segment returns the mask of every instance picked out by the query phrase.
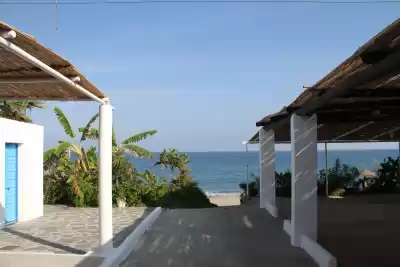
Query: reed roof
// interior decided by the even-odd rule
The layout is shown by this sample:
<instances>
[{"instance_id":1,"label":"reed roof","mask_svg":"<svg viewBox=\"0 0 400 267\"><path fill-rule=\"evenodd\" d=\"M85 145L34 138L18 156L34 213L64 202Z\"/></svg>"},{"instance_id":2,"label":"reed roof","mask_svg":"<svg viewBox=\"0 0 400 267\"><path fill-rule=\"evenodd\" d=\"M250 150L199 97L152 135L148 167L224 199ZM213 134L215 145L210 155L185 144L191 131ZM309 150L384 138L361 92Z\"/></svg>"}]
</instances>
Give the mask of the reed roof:
<instances>
[{"instance_id":1,"label":"reed roof","mask_svg":"<svg viewBox=\"0 0 400 267\"><path fill-rule=\"evenodd\" d=\"M305 89L294 101L278 112L267 116L257 122L255 126L262 126L265 130L274 129L276 142L290 142L290 118L292 114L307 115L316 114L319 126L318 133L318 141L350 142L389 141L400 141L400 18L383 30L365 44L341 64L314 85ZM258 141L258 132L249 141L254 143Z\"/></svg>"},{"instance_id":2,"label":"reed roof","mask_svg":"<svg viewBox=\"0 0 400 267\"><path fill-rule=\"evenodd\" d=\"M54 82L33 82L20 83L22 82L7 83L8 80L12 81L17 79L42 79L53 78L51 76L35 66L0 46L0 80L4 80L0 85L0 99L5 100L21 100L26 99L70 101L83 100L92 100L87 96L64 83L55 80ZM39 43L35 38L21 31L0 21L0 31L14 30L17 33L16 38L8 40L12 43L62 74L68 77L74 77L79 76L80 80L78 84L99 98L104 98L104 93L98 89L95 85L88 81L85 76L81 73L69 62L48 48Z\"/></svg>"}]
</instances>

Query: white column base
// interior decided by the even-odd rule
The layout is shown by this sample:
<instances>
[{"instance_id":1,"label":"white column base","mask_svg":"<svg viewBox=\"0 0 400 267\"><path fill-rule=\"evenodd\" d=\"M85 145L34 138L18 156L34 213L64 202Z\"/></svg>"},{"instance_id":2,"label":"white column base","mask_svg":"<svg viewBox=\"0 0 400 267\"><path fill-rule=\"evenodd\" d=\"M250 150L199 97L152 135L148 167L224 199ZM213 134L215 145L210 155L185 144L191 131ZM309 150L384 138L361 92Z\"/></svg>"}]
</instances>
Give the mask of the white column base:
<instances>
[{"instance_id":1,"label":"white column base","mask_svg":"<svg viewBox=\"0 0 400 267\"><path fill-rule=\"evenodd\" d=\"M278 211L277 207L267 204L266 203L265 208L273 217L277 218L278 216Z\"/></svg>"},{"instance_id":2,"label":"white column base","mask_svg":"<svg viewBox=\"0 0 400 267\"><path fill-rule=\"evenodd\" d=\"M301 235L300 238L301 241L299 247L301 247L309 256L315 260L319 267L337 267L337 259L333 255L314 240L305 235ZM291 237L292 237L292 228L291 221L289 220L284 220L283 224L283 228L286 233Z\"/></svg>"}]
</instances>

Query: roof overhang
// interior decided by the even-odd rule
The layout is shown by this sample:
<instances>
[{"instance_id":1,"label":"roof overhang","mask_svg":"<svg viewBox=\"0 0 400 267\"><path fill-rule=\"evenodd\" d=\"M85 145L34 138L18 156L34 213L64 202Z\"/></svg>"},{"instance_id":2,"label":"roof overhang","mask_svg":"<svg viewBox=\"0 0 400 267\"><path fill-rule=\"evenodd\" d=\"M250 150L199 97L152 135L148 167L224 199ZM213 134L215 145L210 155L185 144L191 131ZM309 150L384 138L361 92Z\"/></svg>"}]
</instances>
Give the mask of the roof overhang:
<instances>
[{"instance_id":1,"label":"roof overhang","mask_svg":"<svg viewBox=\"0 0 400 267\"><path fill-rule=\"evenodd\" d=\"M90 82L70 63L63 58L41 44L33 37L0 21L0 100L46 100L67 101L94 100L104 104L104 94L94 85Z\"/></svg>"},{"instance_id":2,"label":"roof overhang","mask_svg":"<svg viewBox=\"0 0 400 267\"><path fill-rule=\"evenodd\" d=\"M257 122L256 126L263 127L267 130L273 129L275 133L275 140L279 143L290 142L290 118L292 114L307 115L316 114L319 126L318 135L318 142L388 142L400 140L400 19L390 25L360 48L355 53L313 86L305 89L291 104L280 111L270 115ZM249 140L254 142L258 140L258 133Z\"/></svg>"}]
</instances>

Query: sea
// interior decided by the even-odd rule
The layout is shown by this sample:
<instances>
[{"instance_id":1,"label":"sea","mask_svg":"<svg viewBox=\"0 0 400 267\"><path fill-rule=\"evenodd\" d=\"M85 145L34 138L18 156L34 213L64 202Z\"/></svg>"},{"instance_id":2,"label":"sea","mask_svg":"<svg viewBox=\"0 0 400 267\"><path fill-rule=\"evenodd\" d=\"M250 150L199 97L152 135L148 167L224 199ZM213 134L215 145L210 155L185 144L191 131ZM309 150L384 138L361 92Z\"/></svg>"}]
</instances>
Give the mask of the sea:
<instances>
[{"instance_id":1,"label":"sea","mask_svg":"<svg viewBox=\"0 0 400 267\"><path fill-rule=\"evenodd\" d=\"M190 162L189 166L192 175L206 194L210 196L217 195L235 195L241 193L238 184L246 180L246 165L248 165L249 174L254 173L258 174L260 169L259 156L259 151L251 151L247 152L188 152ZM347 164L356 167L360 170L369 169L378 169L383 159L389 156L396 159L400 153L396 150L358 150L354 151L346 150L328 150L328 167L332 167L338 157L342 164ZM138 171L142 171L147 170L155 172L157 175L168 178L172 175L170 171L166 170L162 170L159 166L153 166L159 154L154 152L154 159L139 159L133 158L132 161ZM290 169L291 160L289 151L276 151L276 171L279 172ZM318 168L321 169L325 168L325 151L318 151Z\"/></svg>"}]
</instances>

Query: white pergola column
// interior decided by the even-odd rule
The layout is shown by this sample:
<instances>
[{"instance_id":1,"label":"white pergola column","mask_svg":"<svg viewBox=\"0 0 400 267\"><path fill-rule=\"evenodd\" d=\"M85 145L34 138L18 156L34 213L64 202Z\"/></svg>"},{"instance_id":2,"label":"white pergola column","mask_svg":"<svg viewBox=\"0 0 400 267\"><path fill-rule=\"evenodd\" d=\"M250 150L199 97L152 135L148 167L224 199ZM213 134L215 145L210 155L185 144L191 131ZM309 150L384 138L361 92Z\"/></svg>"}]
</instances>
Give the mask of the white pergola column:
<instances>
[{"instance_id":1,"label":"white pergola column","mask_svg":"<svg viewBox=\"0 0 400 267\"><path fill-rule=\"evenodd\" d=\"M113 246L112 205L112 107L107 99L106 103L101 105L99 109L99 167L98 165L99 173L99 217L100 239L100 243L103 254L112 250Z\"/></svg>"},{"instance_id":2,"label":"white pergola column","mask_svg":"<svg viewBox=\"0 0 400 267\"><path fill-rule=\"evenodd\" d=\"M260 208L265 208L272 216L277 217L276 198L276 192L275 169L275 144L274 131L272 130L267 131L262 128L259 131L260 153Z\"/></svg>"},{"instance_id":3,"label":"white pergola column","mask_svg":"<svg viewBox=\"0 0 400 267\"><path fill-rule=\"evenodd\" d=\"M303 234L315 242L317 238L317 119L315 115L310 117L293 114L291 117L291 167L292 174L291 185L291 243L295 246L300 246Z\"/></svg>"}]
</instances>

